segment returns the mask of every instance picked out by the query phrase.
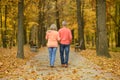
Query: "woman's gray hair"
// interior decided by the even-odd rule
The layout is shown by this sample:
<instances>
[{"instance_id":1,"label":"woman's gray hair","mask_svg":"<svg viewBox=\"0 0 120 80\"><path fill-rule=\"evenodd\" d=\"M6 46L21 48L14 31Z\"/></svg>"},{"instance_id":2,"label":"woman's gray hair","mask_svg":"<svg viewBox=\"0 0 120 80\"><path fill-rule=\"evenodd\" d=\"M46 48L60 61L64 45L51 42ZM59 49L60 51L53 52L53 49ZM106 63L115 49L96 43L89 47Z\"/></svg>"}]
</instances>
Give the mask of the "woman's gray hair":
<instances>
[{"instance_id":1,"label":"woman's gray hair","mask_svg":"<svg viewBox=\"0 0 120 80\"><path fill-rule=\"evenodd\" d=\"M57 26L55 24L51 24L50 29L53 30L57 30Z\"/></svg>"},{"instance_id":2,"label":"woman's gray hair","mask_svg":"<svg viewBox=\"0 0 120 80\"><path fill-rule=\"evenodd\" d=\"M62 26L66 26L67 24L67 22L66 21L62 21Z\"/></svg>"}]
</instances>

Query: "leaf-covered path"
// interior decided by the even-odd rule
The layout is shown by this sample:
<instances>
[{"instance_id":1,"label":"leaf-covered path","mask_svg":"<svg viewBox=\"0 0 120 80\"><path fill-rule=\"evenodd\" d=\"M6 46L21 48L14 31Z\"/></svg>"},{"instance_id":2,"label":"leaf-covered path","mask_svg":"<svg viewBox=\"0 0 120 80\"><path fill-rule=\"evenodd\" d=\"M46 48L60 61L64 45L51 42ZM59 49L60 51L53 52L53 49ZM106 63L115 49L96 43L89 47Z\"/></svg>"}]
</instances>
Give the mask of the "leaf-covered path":
<instances>
[{"instance_id":1,"label":"leaf-covered path","mask_svg":"<svg viewBox=\"0 0 120 80\"><path fill-rule=\"evenodd\" d=\"M1 80L119 80L119 78L114 76L112 73L108 73L107 71L100 70L102 69L98 66L94 64L85 58L71 50L70 55L69 61L69 65L68 68L61 67L59 55L59 49L57 52L55 64L55 67L54 68L50 68L49 63L48 51L47 48L43 48L45 49L39 51L36 56L32 58L29 62L25 63L27 64L23 66L18 69L14 72L13 71L12 76L2 79L0 79Z\"/></svg>"}]
</instances>

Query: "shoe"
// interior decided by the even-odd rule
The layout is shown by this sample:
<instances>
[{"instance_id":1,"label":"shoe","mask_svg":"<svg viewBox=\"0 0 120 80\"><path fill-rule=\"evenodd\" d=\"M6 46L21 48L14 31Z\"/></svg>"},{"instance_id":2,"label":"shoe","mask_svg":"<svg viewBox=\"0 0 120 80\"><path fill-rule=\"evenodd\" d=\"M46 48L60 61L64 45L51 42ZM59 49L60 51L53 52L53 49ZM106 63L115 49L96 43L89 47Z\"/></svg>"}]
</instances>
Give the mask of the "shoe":
<instances>
[{"instance_id":1,"label":"shoe","mask_svg":"<svg viewBox=\"0 0 120 80\"><path fill-rule=\"evenodd\" d=\"M68 66L68 64L65 64L64 67L67 68Z\"/></svg>"},{"instance_id":2,"label":"shoe","mask_svg":"<svg viewBox=\"0 0 120 80\"><path fill-rule=\"evenodd\" d=\"M66 65L64 64L60 65L63 67Z\"/></svg>"},{"instance_id":3,"label":"shoe","mask_svg":"<svg viewBox=\"0 0 120 80\"><path fill-rule=\"evenodd\" d=\"M54 68L54 66L49 66L52 68Z\"/></svg>"}]
</instances>

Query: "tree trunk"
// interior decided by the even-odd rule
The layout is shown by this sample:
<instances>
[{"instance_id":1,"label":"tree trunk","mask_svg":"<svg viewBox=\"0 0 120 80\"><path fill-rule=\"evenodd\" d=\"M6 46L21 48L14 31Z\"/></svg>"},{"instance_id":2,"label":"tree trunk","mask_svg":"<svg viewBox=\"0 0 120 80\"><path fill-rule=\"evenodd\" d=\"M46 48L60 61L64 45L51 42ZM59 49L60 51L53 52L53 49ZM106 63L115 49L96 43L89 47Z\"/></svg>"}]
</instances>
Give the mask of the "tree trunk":
<instances>
[{"instance_id":1,"label":"tree trunk","mask_svg":"<svg viewBox=\"0 0 120 80\"><path fill-rule=\"evenodd\" d=\"M55 0L56 2L56 19L57 29L59 30L60 29L59 16L59 11L57 3L57 0Z\"/></svg>"},{"instance_id":2,"label":"tree trunk","mask_svg":"<svg viewBox=\"0 0 120 80\"><path fill-rule=\"evenodd\" d=\"M118 42L117 47L120 47L120 22L119 20L119 24L118 33Z\"/></svg>"},{"instance_id":3,"label":"tree trunk","mask_svg":"<svg viewBox=\"0 0 120 80\"><path fill-rule=\"evenodd\" d=\"M1 4L1 0L0 1L0 29L1 27L0 32L1 36L0 41L1 41L0 46L2 46L2 13L1 9L2 11L1 6L2 8Z\"/></svg>"},{"instance_id":4,"label":"tree trunk","mask_svg":"<svg viewBox=\"0 0 120 80\"><path fill-rule=\"evenodd\" d=\"M5 5L5 33L3 34L7 35L7 5Z\"/></svg>"},{"instance_id":5,"label":"tree trunk","mask_svg":"<svg viewBox=\"0 0 120 80\"><path fill-rule=\"evenodd\" d=\"M110 55L108 51L108 43L107 38L106 23L106 0L96 0L97 4L96 2L97 6L95 7L97 8L96 12L97 10L96 14L97 20L96 21L97 27L96 42L96 51L98 56L101 56L110 57Z\"/></svg>"},{"instance_id":6,"label":"tree trunk","mask_svg":"<svg viewBox=\"0 0 120 80\"><path fill-rule=\"evenodd\" d=\"M13 39L13 46L15 46L17 41L17 36L16 32L17 34L16 29L16 25L17 24L13 23L13 31L14 29L13 36L14 34ZM14 18L14 20L15 20L15 19Z\"/></svg>"},{"instance_id":7,"label":"tree trunk","mask_svg":"<svg viewBox=\"0 0 120 80\"><path fill-rule=\"evenodd\" d=\"M2 6L1 9L1 37L2 47L4 43L3 36L4 36L3 31L3 23L2 19L3 21L2 16Z\"/></svg>"},{"instance_id":8,"label":"tree trunk","mask_svg":"<svg viewBox=\"0 0 120 80\"><path fill-rule=\"evenodd\" d=\"M116 2L116 22L118 26L116 27L118 27L116 32L117 34L116 33L117 37L116 39L117 39L116 43L116 47L120 47L120 17L119 19L120 13L120 2Z\"/></svg>"},{"instance_id":9,"label":"tree trunk","mask_svg":"<svg viewBox=\"0 0 120 80\"><path fill-rule=\"evenodd\" d=\"M82 44L81 49L84 50L85 50L85 46L84 33L84 0L83 0L82 4L83 2L82 6L82 10L81 14L82 12L81 18L82 16L82 22L81 20L82 27L80 31L81 32L81 36L82 40L81 38Z\"/></svg>"},{"instance_id":10,"label":"tree trunk","mask_svg":"<svg viewBox=\"0 0 120 80\"><path fill-rule=\"evenodd\" d=\"M45 25L44 20L45 22L45 11L44 13L45 5L45 1L43 0L40 1L40 0L39 1L39 6L40 4L39 9L40 9L39 14L39 25L38 38L38 46L40 47L45 45L45 32L44 31Z\"/></svg>"},{"instance_id":11,"label":"tree trunk","mask_svg":"<svg viewBox=\"0 0 120 80\"><path fill-rule=\"evenodd\" d=\"M2 37L3 41L3 47L6 48L7 48L7 39L8 41L7 32L7 24L6 26L7 20L7 5L5 5L5 10L4 14L5 12L5 17L4 26L5 30L3 32L3 39Z\"/></svg>"},{"instance_id":12,"label":"tree trunk","mask_svg":"<svg viewBox=\"0 0 120 80\"><path fill-rule=\"evenodd\" d=\"M82 42L81 49L84 50L85 49L84 38L84 27L82 23L83 21L82 22L83 17L82 19L83 15L82 17L81 6L81 0L76 0L77 10L77 15L78 29L78 39L79 43Z\"/></svg>"},{"instance_id":13,"label":"tree trunk","mask_svg":"<svg viewBox=\"0 0 120 80\"><path fill-rule=\"evenodd\" d=\"M24 0L19 0L18 5L18 45L17 58L24 58L24 45L23 47L24 43L24 39L22 38L24 38L23 33L24 35L23 31L24 33L23 29L23 25L24 21L23 22L24 18L23 20L24 16L23 12L24 13L23 11L25 10L23 10L24 8Z\"/></svg>"},{"instance_id":14,"label":"tree trunk","mask_svg":"<svg viewBox=\"0 0 120 80\"><path fill-rule=\"evenodd\" d=\"M42 45L43 47L46 46L46 40L45 39L46 31L45 27L43 27L42 32Z\"/></svg>"},{"instance_id":15,"label":"tree trunk","mask_svg":"<svg viewBox=\"0 0 120 80\"><path fill-rule=\"evenodd\" d=\"M41 31L41 26L39 26L38 29L38 46L40 49L41 45L41 36L42 38Z\"/></svg>"},{"instance_id":16,"label":"tree trunk","mask_svg":"<svg viewBox=\"0 0 120 80\"><path fill-rule=\"evenodd\" d=\"M39 0L39 7L38 5L39 11L39 19L38 24L39 22L38 31L38 46L40 49L41 45L41 36L42 38L41 31L41 4L42 6L41 2L42 4L41 0Z\"/></svg>"},{"instance_id":17,"label":"tree trunk","mask_svg":"<svg viewBox=\"0 0 120 80\"><path fill-rule=\"evenodd\" d=\"M28 25L23 24L24 26L24 33L23 31L24 35L23 34L24 37L24 44L27 44L27 31L26 26Z\"/></svg>"}]
</instances>

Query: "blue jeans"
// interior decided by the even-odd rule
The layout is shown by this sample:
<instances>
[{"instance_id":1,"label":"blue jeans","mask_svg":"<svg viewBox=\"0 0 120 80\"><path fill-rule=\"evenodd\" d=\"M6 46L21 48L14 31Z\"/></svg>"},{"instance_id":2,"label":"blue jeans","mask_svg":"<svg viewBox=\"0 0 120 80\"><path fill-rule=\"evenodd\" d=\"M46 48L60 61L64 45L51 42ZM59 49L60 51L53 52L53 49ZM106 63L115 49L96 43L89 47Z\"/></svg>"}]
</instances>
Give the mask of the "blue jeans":
<instances>
[{"instance_id":1,"label":"blue jeans","mask_svg":"<svg viewBox=\"0 0 120 80\"><path fill-rule=\"evenodd\" d=\"M50 47L48 48L49 52L49 56L50 62L50 66L54 66L55 59L56 55L57 47Z\"/></svg>"},{"instance_id":2,"label":"blue jeans","mask_svg":"<svg viewBox=\"0 0 120 80\"><path fill-rule=\"evenodd\" d=\"M68 64L69 56L70 44L66 45L64 44L60 44L60 54L61 64Z\"/></svg>"}]
</instances>

